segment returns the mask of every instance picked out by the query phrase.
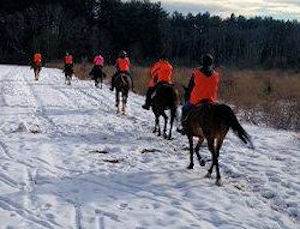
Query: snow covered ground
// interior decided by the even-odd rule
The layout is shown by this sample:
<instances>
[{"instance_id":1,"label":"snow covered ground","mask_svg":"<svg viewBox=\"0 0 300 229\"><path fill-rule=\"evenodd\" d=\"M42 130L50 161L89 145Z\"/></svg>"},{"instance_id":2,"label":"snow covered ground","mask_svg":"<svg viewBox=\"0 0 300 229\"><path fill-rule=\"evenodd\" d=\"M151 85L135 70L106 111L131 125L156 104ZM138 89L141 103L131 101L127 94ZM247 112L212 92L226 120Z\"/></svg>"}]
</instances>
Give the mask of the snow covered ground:
<instances>
[{"instance_id":1,"label":"snow covered ground","mask_svg":"<svg viewBox=\"0 0 300 229\"><path fill-rule=\"evenodd\" d=\"M130 94L127 116L115 115L114 96L105 86L103 90L95 88L92 82L74 80L72 86L66 86L61 71L56 69L43 69L40 82L33 81L33 73L28 67L14 66L0 66L0 228L97 228L101 229L120 228L138 229L147 228L195 228L199 229L220 228L271 228L300 228L300 137L295 133L266 129L244 124L245 129L252 135L256 148L255 152L245 148L233 134L229 134L221 151L220 162L223 186L217 187L213 180L203 178L210 163L204 168L197 165L193 171L185 170L188 163L187 139L175 133L173 142L152 135L153 119L151 112L142 110L143 98L137 95ZM205 147L200 150L204 157L209 158L209 151Z\"/></svg>"}]
</instances>

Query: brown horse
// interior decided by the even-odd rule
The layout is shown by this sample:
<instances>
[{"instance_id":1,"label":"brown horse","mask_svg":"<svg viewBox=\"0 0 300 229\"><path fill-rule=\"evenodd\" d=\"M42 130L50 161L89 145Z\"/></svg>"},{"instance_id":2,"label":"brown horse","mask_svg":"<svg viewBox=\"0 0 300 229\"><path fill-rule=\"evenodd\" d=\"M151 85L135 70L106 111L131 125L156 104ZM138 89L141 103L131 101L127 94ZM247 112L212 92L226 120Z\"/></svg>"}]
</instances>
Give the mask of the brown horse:
<instances>
[{"instance_id":1,"label":"brown horse","mask_svg":"<svg viewBox=\"0 0 300 229\"><path fill-rule=\"evenodd\" d=\"M171 140L172 138L172 134L173 124L176 117L177 106L178 106L179 101L179 97L177 92L172 85L166 84L158 84L155 89L152 95L152 99L151 104L153 112L155 116L155 126L153 132L154 133L158 132L158 136L161 136L161 130L160 126L159 121L160 116L163 116L164 120L164 126L163 135L165 139ZM170 110L170 114L171 114L169 134L167 134L167 129L168 117L165 112L166 110Z\"/></svg>"},{"instance_id":2,"label":"brown horse","mask_svg":"<svg viewBox=\"0 0 300 229\"><path fill-rule=\"evenodd\" d=\"M127 102L129 90L130 90L130 80L133 80L128 78L131 78L125 73L121 73L115 78L114 83L114 85L116 89L116 101L117 113L120 113L125 114L125 110ZM122 106L120 109L120 95L121 93L122 101Z\"/></svg>"},{"instance_id":3,"label":"brown horse","mask_svg":"<svg viewBox=\"0 0 300 229\"><path fill-rule=\"evenodd\" d=\"M254 147L251 141L251 138L248 134L243 128L238 121L234 113L230 107L224 104L210 103L204 103L199 105L185 117L182 117L182 124L185 125L186 134L188 138L189 142L190 150L190 163L187 169L193 169L194 165L193 160L194 147L193 149L193 137L198 137L198 143L195 149L195 152L198 158L200 165L203 166L206 164L199 154L199 150L205 138L207 141L209 150L212 156L212 164L208 171L206 177L210 178L213 170L214 165L216 168L216 184L221 186L221 176L220 176L218 160L220 150L224 139L230 128L231 128L238 137L246 144L253 149Z\"/></svg>"},{"instance_id":4,"label":"brown horse","mask_svg":"<svg viewBox=\"0 0 300 229\"><path fill-rule=\"evenodd\" d=\"M36 82L37 80L38 82L40 71L41 73L41 67L42 69L41 64L37 63L33 63L33 68Z\"/></svg>"}]
</instances>

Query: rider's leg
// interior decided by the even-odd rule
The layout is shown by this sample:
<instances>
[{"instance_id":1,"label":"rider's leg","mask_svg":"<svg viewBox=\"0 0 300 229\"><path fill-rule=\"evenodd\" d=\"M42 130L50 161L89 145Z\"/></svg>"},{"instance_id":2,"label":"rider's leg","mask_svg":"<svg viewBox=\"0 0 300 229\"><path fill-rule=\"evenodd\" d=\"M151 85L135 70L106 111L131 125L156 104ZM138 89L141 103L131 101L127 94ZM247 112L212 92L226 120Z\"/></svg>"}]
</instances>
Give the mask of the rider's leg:
<instances>
[{"instance_id":1,"label":"rider's leg","mask_svg":"<svg viewBox=\"0 0 300 229\"><path fill-rule=\"evenodd\" d=\"M188 119L189 115L194 109L194 105L193 105L188 102L188 103L185 104L182 108L182 114L181 121L182 127L177 129L178 132L184 135L185 134L186 134L188 123Z\"/></svg>"},{"instance_id":2,"label":"rider's leg","mask_svg":"<svg viewBox=\"0 0 300 229\"><path fill-rule=\"evenodd\" d=\"M154 87L149 87L146 93L146 97L145 104L141 107L147 110L149 110L151 105L151 97L154 91Z\"/></svg>"}]
</instances>

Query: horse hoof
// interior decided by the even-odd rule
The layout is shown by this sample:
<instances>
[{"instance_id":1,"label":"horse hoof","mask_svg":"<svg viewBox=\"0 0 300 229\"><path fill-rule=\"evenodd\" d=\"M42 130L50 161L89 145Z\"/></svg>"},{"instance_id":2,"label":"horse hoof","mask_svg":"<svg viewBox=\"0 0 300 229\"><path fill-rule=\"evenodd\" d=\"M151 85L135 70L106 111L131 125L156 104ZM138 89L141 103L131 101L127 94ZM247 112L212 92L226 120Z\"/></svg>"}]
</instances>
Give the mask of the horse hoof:
<instances>
[{"instance_id":1,"label":"horse hoof","mask_svg":"<svg viewBox=\"0 0 300 229\"><path fill-rule=\"evenodd\" d=\"M201 165L202 167L206 165L204 164L206 164L204 160L199 160L200 167Z\"/></svg>"},{"instance_id":2,"label":"horse hoof","mask_svg":"<svg viewBox=\"0 0 300 229\"><path fill-rule=\"evenodd\" d=\"M192 164L191 164L186 168L190 170L193 169L194 165Z\"/></svg>"},{"instance_id":3,"label":"horse hoof","mask_svg":"<svg viewBox=\"0 0 300 229\"><path fill-rule=\"evenodd\" d=\"M215 184L220 187L221 185L222 187L222 183L221 179L217 179Z\"/></svg>"},{"instance_id":4,"label":"horse hoof","mask_svg":"<svg viewBox=\"0 0 300 229\"><path fill-rule=\"evenodd\" d=\"M208 172L205 176L205 178L211 178L211 173Z\"/></svg>"}]
</instances>

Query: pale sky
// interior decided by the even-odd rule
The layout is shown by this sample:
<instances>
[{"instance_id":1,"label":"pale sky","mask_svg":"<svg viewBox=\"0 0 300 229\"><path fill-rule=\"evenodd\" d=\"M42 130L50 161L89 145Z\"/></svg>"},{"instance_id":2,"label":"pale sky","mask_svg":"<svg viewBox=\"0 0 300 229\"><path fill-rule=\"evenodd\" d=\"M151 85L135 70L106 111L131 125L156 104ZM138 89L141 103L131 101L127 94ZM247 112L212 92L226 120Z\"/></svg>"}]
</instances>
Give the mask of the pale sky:
<instances>
[{"instance_id":1,"label":"pale sky","mask_svg":"<svg viewBox=\"0 0 300 229\"><path fill-rule=\"evenodd\" d=\"M164 8L172 12L176 10L180 12L185 13L191 12L195 14L199 12L204 12L208 11L213 15L218 15L222 17L229 17L233 12L236 16L241 15L248 17L257 16L271 16L277 19L288 19L292 20L295 19L300 21L300 0L160 0Z\"/></svg>"}]
</instances>

